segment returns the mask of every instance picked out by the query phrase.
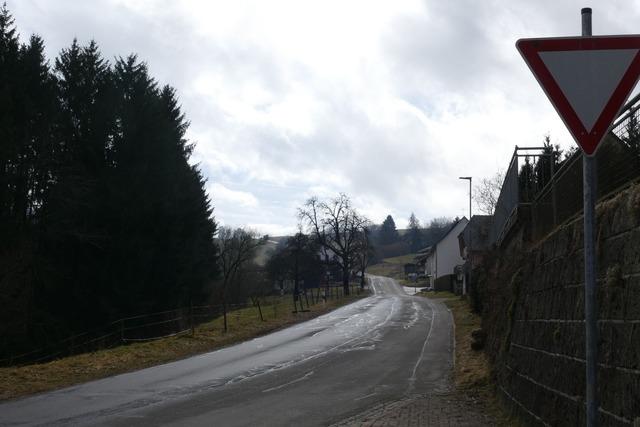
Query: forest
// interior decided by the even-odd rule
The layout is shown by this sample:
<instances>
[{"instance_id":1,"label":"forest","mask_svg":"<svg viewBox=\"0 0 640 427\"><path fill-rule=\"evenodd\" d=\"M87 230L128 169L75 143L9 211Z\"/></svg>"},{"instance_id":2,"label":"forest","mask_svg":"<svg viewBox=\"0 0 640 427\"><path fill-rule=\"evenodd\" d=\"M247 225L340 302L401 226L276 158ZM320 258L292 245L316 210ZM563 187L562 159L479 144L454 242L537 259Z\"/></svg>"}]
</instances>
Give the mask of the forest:
<instances>
[{"instance_id":1,"label":"forest","mask_svg":"<svg viewBox=\"0 0 640 427\"><path fill-rule=\"evenodd\" d=\"M144 62L132 55L106 60L95 41L82 46L75 40L51 62L44 55L44 40L35 34L22 44L11 15L5 5L0 11L0 243L0 357L55 341L79 330L85 330L123 316L174 308L189 303L205 301L214 288L210 284L219 274L217 265L216 228L212 204L205 192L203 175L189 160L193 147L185 138L188 122L181 109L175 89L155 81Z\"/></svg>"}]
</instances>

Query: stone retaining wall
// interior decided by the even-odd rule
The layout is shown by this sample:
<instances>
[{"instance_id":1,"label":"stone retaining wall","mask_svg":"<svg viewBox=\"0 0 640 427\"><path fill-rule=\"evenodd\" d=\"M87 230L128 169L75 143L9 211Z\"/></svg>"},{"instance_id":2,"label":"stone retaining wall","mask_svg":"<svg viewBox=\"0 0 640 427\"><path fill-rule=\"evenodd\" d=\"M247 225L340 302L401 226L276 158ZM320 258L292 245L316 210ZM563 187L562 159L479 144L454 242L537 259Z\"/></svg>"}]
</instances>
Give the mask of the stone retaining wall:
<instances>
[{"instance_id":1,"label":"stone retaining wall","mask_svg":"<svg viewBox=\"0 0 640 427\"><path fill-rule=\"evenodd\" d=\"M492 360L498 388L505 400L530 425L585 426L584 413L585 376L583 270L583 223L580 217L554 231L542 241L527 248L522 239L526 232L513 233L514 238L492 256L486 268L486 282L481 284L485 296L483 322L489 334L487 349ZM599 353L599 375L600 417L602 426L629 426L640 421L640 185L635 185L597 206L598 309L600 338ZM519 224L525 230L528 224Z\"/></svg>"}]
</instances>

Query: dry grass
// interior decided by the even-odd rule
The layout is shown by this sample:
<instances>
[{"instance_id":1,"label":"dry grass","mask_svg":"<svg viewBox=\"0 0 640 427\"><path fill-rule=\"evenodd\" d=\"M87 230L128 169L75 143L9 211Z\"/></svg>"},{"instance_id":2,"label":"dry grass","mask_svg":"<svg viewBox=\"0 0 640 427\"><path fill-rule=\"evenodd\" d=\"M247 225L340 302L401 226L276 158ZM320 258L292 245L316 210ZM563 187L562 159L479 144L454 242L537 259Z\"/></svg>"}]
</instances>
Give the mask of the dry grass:
<instances>
[{"instance_id":1,"label":"dry grass","mask_svg":"<svg viewBox=\"0 0 640 427\"><path fill-rule=\"evenodd\" d=\"M414 258L416 254L409 254L401 256L383 259L381 263L375 264L367 267L367 273L381 276L390 277L398 281L402 285L407 284L404 278L404 264L414 262Z\"/></svg>"},{"instance_id":2,"label":"dry grass","mask_svg":"<svg viewBox=\"0 0 640 427\"><path fill-rule=\"evenodd\" d=\"M196 327L194 335L182 335L148 342L131 344L101 351L73 356L42 364L17 367L0 368L0 400L14 398L64 387L177 360L190 356L214 350L253 338L320 315L361 298L365 295L346 297L312 305L309 312L293 314L291 297L281 297L277 304L262 307L265 321L260 320L257 309L252 307L235 311L228 314L229 332L223 333L223 319L219 318Z\"/></svg>"},{"instance_id":3,"label":"dry grass","mask_svg":"<svg viewBox=\"0 0 640 427\"><path fill-rule=\"evenodd\" d=\"M449 297L444 302L451 310L454 317L456 327L455 331L456 339L456 362L454 375L456 387L460 389L471 390L478 390L483 389L490 385L490 367L488 359L486 355L483 351L476 351L471 348L471 332L481 327L481 317L472 313L466 300L452 294L450 294L453 298Z\"/></svg>"}]
</instances>

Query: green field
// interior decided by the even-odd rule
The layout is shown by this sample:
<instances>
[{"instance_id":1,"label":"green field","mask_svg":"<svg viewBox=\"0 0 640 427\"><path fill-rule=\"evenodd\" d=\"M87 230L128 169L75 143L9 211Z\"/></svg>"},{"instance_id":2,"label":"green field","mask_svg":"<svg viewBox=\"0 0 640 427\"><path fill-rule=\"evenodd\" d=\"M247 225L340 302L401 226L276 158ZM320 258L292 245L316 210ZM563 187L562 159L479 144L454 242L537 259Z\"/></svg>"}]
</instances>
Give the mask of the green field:
<instances>
[{"instance_id":1,"label":"green field","mask_svg":"<svg viewBox=\"0 0 640 427\"><path fill-rule=\"evenodd\" d=\"M404 267L403 269L404 264L414 262L415 254L409 254L405 255L383 259L382 262L372 265L367 268L367 273L381 276L390 277L396 280L401 284L405 284Z\"/></svg>"}]
</instances>

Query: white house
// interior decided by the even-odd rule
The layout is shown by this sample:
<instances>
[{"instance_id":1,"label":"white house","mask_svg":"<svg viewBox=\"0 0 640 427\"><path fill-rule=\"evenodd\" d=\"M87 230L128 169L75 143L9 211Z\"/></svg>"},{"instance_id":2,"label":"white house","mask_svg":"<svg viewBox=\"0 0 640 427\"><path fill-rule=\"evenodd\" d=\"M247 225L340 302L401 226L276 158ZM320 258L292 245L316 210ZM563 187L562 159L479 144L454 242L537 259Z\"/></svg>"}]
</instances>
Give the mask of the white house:
<instances>
[{"instance_id":1,"label":"white house","mask_svg":"<svg viewBox=\"0 0 640 427\"><path fill-rule=\"evenodd\" d=\"M467 218L464 217L453 224L451 226L439 241L434 244L426 251L425 270L425 274L430 280L430 284L436 290L454 290L454 283L456 278L455 267L465 263L461 256L458 236L465 228L468 222Z\"/></svg>"}]
</instances>

